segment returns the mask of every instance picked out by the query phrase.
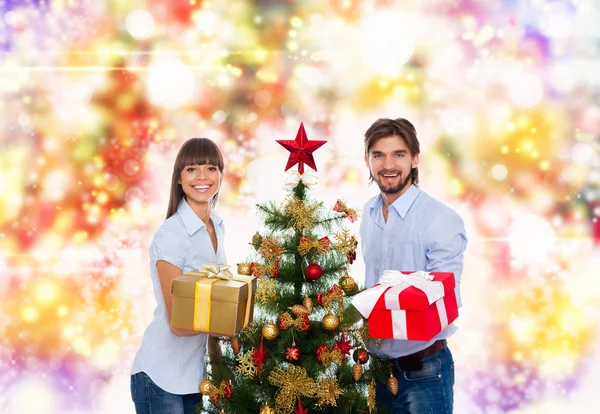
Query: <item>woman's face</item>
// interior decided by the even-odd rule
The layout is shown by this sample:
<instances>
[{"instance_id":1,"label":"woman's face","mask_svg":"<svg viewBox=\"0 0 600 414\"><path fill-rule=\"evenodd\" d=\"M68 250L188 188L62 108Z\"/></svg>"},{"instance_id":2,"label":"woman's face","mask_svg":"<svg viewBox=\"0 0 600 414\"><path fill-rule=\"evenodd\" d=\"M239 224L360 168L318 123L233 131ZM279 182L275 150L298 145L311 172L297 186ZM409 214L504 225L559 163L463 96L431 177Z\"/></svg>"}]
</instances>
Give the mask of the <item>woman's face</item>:
<instances>
[{"instance_id":1,"label":"woman's face","mask_svg":"<svg viewBox=\"0 0 600 414\"><path fill-rule=\"evenodd\" d=\"M179 184L181 185L186 197L188 204L207 204L211 205L213 198L220 188L221 180L221 172L217 166L209 164L200 165L199 164L189 165L184 167L180 174Z\"/></svg>"}]
</instances>

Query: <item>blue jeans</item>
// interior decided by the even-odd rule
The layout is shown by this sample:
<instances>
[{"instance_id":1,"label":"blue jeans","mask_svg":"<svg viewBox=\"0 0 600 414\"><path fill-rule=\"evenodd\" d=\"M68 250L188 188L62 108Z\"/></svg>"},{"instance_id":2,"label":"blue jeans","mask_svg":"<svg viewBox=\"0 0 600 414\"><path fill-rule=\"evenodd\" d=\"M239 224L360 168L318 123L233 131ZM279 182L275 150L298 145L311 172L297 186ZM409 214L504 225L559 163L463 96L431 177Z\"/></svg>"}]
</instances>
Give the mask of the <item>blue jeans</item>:
<instances>
[{"instance_id":1,"label":"blue jeans","mask_svg":"<svg viewBox=\"0 0 600 414\"><path fill-rule=\"evenodd\" d=\"M146 373L140 372L131 376L131 393L132 399L135 405L136 414L194 414L196 405L203 399L200 393L181 395L172 394L163 390L154 383Z\"/></svg>"},{"instance_id":2,"label":"blue jeans","mask_svg":"<svg viewBox=\"0 0 600 414\"><path fill-rule=\"evenodd\" d=\"M422 359L423 368L415 371L402 371L395 359L393 363L394 365L393 373L399 384L399 389L396 396L392 395L386 384L376 383L376 402L389 408L395 413L409 414L451 414L453 409L454 363L450 349L446 346L440 351Z\"/></svg>"}]
</instances>

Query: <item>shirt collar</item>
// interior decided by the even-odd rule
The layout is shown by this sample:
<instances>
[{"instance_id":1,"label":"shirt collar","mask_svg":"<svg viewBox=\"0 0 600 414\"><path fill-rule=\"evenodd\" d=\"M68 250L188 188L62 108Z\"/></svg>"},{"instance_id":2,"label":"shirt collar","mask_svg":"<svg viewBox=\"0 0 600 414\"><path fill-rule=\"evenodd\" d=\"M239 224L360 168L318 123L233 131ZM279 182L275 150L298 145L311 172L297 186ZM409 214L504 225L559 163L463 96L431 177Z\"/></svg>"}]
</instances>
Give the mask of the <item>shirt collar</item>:
<instances>
[{"instance_id":1,"label":"shirt collar","mask_svg":"<svg viewBox=\"0 0 600 414\"><path fill-rule=\"evenodd\" d=\"M421 190L413 184L390 206L395 209L402 219L404 219L408 211L413 203L416 199L419 194L420 194ZM370 216L376 218L380 211L383 205L383 198L380 193L374 200L370 207Z\"/></svg>"},{"instance_id":2,"label":"shirt collar","mask_svg":"<svg viewBox=\"0 0 600 414\"><path fill-rule=\"evenodd\" d=\"M392 202L392 207L397 211L400 216L404 219L408 211L414 202L421 191L421 190L413 184L393 203Z\"/></svg>"},{"instance_id":3,"label":"shirt collar","mask_svg":"<svg viewBox=\"0 0 600 414\"><path fill-rule=\"evenodd\" d=\"M200 228L205 227L205 223L200 219L192 209L184 198L182 198L178 206L177 211L187 231L190 236L197 232ZM210 216L213 221L214 225L220 225L223 219L217 214L215 210L211 208Z\"/></svg>"}]
</instances>

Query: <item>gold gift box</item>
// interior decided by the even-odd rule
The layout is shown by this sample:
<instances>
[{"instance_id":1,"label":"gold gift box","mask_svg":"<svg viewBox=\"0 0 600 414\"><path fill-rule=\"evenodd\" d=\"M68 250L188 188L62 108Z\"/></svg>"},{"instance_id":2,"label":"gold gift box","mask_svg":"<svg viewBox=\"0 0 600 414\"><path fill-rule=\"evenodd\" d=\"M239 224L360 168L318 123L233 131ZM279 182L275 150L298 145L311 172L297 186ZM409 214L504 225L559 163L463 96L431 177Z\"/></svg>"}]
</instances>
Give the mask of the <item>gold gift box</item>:
<instances>
[{"instance_id":1,"label":"gold gift box","mask_svg":"<svg viewBox=\"0 0 600 414\"><path fill-rule=\"evenodd\" d=\"M171 317L171 327L199 331L218 335L235 335L252 321L257 279L251 276L234 276L230 279L215 278L207 277L204 271L190 272L178 277L173 281L172 288L173 299Z\"/></svg>"}]
</instances>

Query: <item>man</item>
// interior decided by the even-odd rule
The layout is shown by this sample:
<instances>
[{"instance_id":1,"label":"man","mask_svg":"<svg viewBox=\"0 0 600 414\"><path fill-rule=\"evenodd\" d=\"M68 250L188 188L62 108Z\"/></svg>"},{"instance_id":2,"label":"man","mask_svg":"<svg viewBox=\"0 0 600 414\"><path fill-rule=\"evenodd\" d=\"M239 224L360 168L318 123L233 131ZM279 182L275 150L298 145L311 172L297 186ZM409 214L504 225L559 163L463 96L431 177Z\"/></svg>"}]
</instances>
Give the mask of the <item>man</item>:
<instances>
[{"instance_id":1,"label":"man","mask_svg":"<svg viewBox=\"0 0 600 414\"><path fill-rule=\"evenodd\" d=\"M360 230L361 246L366 268L365 278L366 286L370 287L377 283L385 270L416 271L436 271L453 272L456 280L456 294L460 306L460 282L463 266L463 256L467 243L463 221L457 213L418 188L418 170L420 147L415 128L407 119L380 119L371 125L365 134L365 161L370 173L370 180L376 182L382 192L365 203ZM429 342L385 339L381 348L371 349L374 353L390 361L393 373L399 384L398 392L394 397L385 384L378 383L376 391L377 402L387 406L397 413L453 413L454 362L446 341L457 329L452 323Z\"/></svg>"}]
</instances>

